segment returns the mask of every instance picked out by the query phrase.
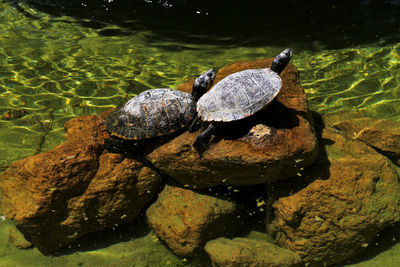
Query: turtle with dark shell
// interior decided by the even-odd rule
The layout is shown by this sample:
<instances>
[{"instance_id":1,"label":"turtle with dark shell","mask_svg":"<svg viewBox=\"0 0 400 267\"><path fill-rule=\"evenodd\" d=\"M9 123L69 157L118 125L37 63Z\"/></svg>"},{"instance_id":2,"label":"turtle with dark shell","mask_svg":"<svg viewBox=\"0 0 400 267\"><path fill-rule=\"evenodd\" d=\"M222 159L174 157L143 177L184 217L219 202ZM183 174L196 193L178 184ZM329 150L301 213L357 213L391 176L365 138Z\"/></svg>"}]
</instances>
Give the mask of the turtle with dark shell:
<instances>
[{"instance_id":1,"label":"turtle with dark shell","mask_svg":"<svg viewBox=\"0 0 400 267\"><path fill-rule=\"evenodd\" d=\"M166 88L153 89L144 91L131 99L123 105L116 108L107 118L105 124L107 129L111 135L122 139L133 140L139 140L158 136L167 135L189 126L194 117L196 117L196 102L208 89L215 78L215 70L209 70L195 79L192 94Z\"/></svg>"},{"instance_id":2,"label":"turtle with dark shell","mask_svg":"<svg viewBox=\"0 0 400 267\"><path fill-rule=\"evenodd\" d=\"M243 119L252 115L265 108L278 94L282 86L282 81L279 75L287 65L292 57L292 53L290 49L286 49L274 58L270 68L260 69L249 69L234 73L226 77L213 86L213 88L199 99L197 103L197 117L195 121L200 120L208 124L208 127L198 135L193 145L196 150L203 152L209 147L208 143L217 126L223 123L227 123ZM192 127L188 130L193 131Z\"/></svg>"}]
</instances>

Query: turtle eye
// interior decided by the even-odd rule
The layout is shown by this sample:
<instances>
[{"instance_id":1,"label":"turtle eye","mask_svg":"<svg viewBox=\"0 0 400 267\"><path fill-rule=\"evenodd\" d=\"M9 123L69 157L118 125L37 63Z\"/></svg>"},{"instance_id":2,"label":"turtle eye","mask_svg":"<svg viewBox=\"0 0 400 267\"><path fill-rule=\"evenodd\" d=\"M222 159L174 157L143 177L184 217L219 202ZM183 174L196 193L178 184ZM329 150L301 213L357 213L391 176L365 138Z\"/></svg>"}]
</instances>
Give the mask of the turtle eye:
<instances>
[{"instance_id":1,"label":"turtle eye","mask_svg":"<svg viewBox=\"0 0 400 267\"><path fill-rule=\"evenodd\" d=\"M207 76L211 78L212 80L213 81L216 75L215 71L212 69L211 69L207 71Z\"/></svg>"}]
</instances>

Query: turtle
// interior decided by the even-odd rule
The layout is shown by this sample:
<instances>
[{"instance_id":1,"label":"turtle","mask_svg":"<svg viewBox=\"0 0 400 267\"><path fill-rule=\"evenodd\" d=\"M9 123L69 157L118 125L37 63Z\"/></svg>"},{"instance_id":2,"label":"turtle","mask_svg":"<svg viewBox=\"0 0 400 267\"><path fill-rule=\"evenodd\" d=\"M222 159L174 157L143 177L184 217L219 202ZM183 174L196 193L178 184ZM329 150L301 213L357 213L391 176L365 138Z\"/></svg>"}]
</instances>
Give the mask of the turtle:
<instances>
[{"instance_id":1,"label":"turtle","mask_svg":"<svg viewBox=\"0 0 400 267\"><path fill-rule=\"evenodd\" d=\"M150 89L142 92L128 101L123 105L118 107L112 112L108 116L105 123L107 131L113 136L125 140L139 140L171 134L189 126L193 118L196 117L196 102L209 88L215 78L215 71L210 69L195 79L191 94L184 92L167 88Z\"/></svg>"},{"instance_id":2,"label":"turtle","mask_svg":"<svg viewBox=\"0 0 400 267\"><path fill-rule=\"evenodd\" d=\"M240 120L250 116L265 108L278 94L282 86L282 81L279 75L288 64L292 56L292 50L286 49L275 57L270 68L258 69L248 69L231 74L223 79L213 86L210 91L204 94L197 102L197 116L194 121L200 120L209 126L197 136L193 144L194 148L201 153L209 148L209 141L217 126L222 124ZM193 132L192 126L188 131Z\"/></svg>"}]
</instances>

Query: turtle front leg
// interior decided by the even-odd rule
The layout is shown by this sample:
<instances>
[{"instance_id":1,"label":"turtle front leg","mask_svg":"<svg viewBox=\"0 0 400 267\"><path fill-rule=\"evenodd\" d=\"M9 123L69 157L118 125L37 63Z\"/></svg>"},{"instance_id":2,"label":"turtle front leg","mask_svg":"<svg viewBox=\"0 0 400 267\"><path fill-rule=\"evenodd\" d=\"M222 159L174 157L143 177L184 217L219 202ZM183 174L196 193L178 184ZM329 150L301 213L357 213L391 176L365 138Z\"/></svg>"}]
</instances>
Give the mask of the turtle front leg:
<instances>
[{"instance_id":1,"label":"turtle front leg","mask_svg":"<svg viewBox=\"0 0 400 267\"><path fill-rule=\"evenodd\" d=\"M211 136L215 131L215 126L212 124L211 124L207 127L208 128L198 135L194 143L193 142L193 147L200 153L202 153L209 148L209 144L208 144L211 138Z\"/></svg>"},{"instance_id":2,"label":"turtle front leg","mask_svg":"<svg viewBox=\"0 0 400 267\"><path fill-rule=\"evenodd\" d=\"M188 129L189 132L192 133L196 131L199 127L199 125L200 117L196 115L194 119L192 121Z\"/></svg>"}]
</instances>

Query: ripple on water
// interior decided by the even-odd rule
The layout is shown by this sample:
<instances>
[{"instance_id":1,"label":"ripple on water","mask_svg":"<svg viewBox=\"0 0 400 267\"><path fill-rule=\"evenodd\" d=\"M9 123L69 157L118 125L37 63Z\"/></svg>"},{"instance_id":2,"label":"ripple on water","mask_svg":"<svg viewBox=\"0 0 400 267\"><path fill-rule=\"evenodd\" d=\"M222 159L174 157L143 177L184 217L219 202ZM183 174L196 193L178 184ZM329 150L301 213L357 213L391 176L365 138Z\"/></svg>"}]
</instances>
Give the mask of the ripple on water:
<instances>
[{"instance_id":1,"label":"ripple on water","mask_svg":"<svg viewBox=\"0 0 400 267\"><path fill-rule=\"evenodd\" d=\"M394 46L390 45L386 47L374 46L327 51L323 51L310 55L306 53L301 57L306 58L303 62L301 58L296 60L297 65L301 71L301 82L307 93L310 105L312 109L322 112L332 112L342 110L346 110L363 109L368 111L365 115L382 118L390 118L400 120L399 113L393 113L391 108L386 110L376 107L386 104L390 106L394 106L400 102L399 95L399 88L400 66L397 62L399 57L397 52L400 44Z\"/></svg>"}]
</instances>

